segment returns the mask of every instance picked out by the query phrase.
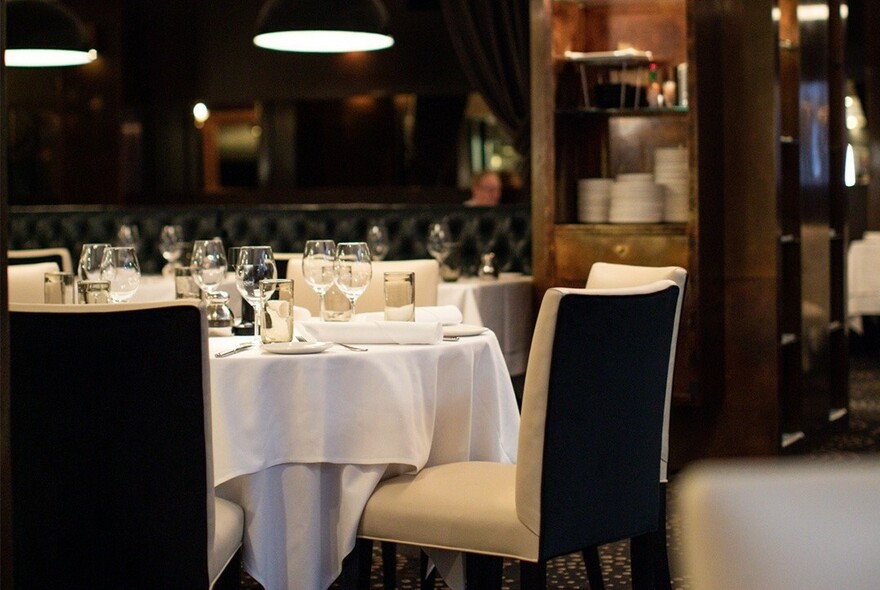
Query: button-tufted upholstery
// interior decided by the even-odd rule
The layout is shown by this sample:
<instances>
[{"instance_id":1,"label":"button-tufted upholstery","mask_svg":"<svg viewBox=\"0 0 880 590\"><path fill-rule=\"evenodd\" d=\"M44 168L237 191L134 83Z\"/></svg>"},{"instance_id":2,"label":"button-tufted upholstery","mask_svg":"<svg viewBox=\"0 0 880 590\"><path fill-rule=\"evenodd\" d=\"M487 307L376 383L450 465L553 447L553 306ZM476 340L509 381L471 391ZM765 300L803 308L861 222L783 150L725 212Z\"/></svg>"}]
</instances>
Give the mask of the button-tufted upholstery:
<instances>
[{"instance_id":1,"label":"button-tufted upholstery","mask_svg":"<svg viewBox=\"0 0 880 590\"><path fill-rule=\"evenodd\" d=\"M164 262L157 247L161 226L168 224L182 225L187 240L220 236L228 247L266 242L279 252L301 252L307 239L326 238L342 241L364 240L371 224L381 222L387 227L390 240L389 260L425 258L425 241L430 223L446 219L454 236L462 244L462 258L465 274L475 274L481 253L493 250L500 270L531 273L531 226L529 205L519 204L485 208L477 208L454 205L322 206L121 208L88 206L74 207L12 207L9 249L67 247L76 260L84 242L113 242L119 224L138 224L141 240L138 254L144 273L158 273Z\"/></svg>"}]
</instances>

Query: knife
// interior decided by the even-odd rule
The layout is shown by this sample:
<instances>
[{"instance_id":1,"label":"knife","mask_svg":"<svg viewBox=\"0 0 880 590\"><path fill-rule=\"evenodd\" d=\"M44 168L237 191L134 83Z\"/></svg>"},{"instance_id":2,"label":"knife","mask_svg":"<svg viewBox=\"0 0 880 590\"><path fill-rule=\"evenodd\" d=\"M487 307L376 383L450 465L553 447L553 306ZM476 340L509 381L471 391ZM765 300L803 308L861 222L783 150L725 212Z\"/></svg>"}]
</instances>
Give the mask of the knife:
<instances>
[{"instance_id":1,"label":"knife","mask_svg":"<svg viewBox=\"0 0 880 590\"><path fill-rule=\"evenodd\" d=\"M250 348L254 345L250 342L242 345L233 349L227 351L221 352L214 354L215 358L223 358L241 352Z\"/></svg>"}]
</instances>

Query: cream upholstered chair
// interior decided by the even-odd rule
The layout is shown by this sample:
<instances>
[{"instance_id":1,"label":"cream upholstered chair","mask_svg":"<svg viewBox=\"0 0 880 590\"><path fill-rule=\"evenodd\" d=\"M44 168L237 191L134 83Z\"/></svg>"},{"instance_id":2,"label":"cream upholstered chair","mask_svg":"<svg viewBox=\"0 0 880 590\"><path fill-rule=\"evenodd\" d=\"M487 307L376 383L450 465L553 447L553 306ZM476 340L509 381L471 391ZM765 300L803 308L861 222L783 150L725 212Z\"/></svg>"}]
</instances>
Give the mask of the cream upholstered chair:
<instances>
[{"instance_id":1,"label":"cream upholstered chair","mask_svg":"<svg viewBox=\"0 0 880 590\"><path fill-rule=\"evenodd\" d=\"M214 496L206 319L202 309L192 300L151 304L10 306L10 400L13 513L13 542L16 583L24 588L238 588L243 524L241 507Z\"/></svg>"},{"instance_id":2,"label":"cream upholstered chair","mask_svg":"<svg viewBox=\"0 0 880 590\"><path fill-rule=\"evenodd\" d=\"M42 304L44 300L44 273L60 271L56 262L39 262L37 263L11 265L7 267L8 293L10 303L35 304Z\"/></svg>"},{"instance_id":3,"label":"cream upholstered chair","mask_svg":"<svg viewBox=\"0 0 880 590\"><path fill-rule=\"evenodd\" d=\"M500 584L501 556L521 560L523 588L544 586L545 560L587 547L644 534L656 530L659 507L658 468L666 387L678 316L678 285L666 280L631 289L550 289L545 294L537 320L526 374L517 465L483 462L465 462L435 466L380 482L365 507L359 527L359 538L465 551L470 588L482 583Z\"/></svg>"},{"instance_id":4,"label":"cream upholstered chair","mask_svg":"<svg viewBox=\"0 0 880 590\"><path fill-rule=\"evenodd\" d=\"M9 265L30 264L45 262L52 262L56 263L61 271L70 273L74 271L70 252L66 248L60 247L54 248L8 250Z\"/></svg>"},{"instance_id":5,"label":"cream upholstered chair","mask_svg":"<svg viewBox=\"0 0 880 590\"><path fill-rule=\"evenodd\" d=\"M656 538L652 540L648 536L635 541L632 548L634 567L652 567L655 586L661 588L671 588L671 583L669 567L666 535L666 488L668 480L669 426L675 355L670 358L670 369L668 377L664 413L660 469L661 495L661 510ZM678 310L680 315L684 297L688 273L683 268L676 266L654 267L597 262L592 265L585 287L596 289L631 287L648 284L655 281L665 279L671 280L679 286ZM588 569L591 586L601 588L601 570L598 563L598 552L596 547L584 550L584 559ZM678 325L673 339L677 340Z\"/></svg>"},{"instance_id":6,"label":"cream upholstered chair","mask_svg":"<svg viewBox=\"0 0 880 590\"><path fill-rule=\"evenodd\" d=\"M813 459L713 461L695 465L682 473L677 483L676 506L680 515L683 567L694 588L702 590L740 590L748 588L766 588L776 590L825 590L829 589L870 590L877 588L880 577L880 511L877 506L880 495L880 461L873 459L842 463L817 462Z\"/></svg>"},{"instance_id":7,"label":"cream upholstered chair","mask_svg":"<svg viewBox=\"0 0 880 590\"><path fill-rule=\"evenodd\" d=\"M415 296L416 306L436 306L439 277L439 265L434 259L416 259L414 260L384 261L373 261L371 282L356 304L356 312L384 311L384 272L399 271L411 271L415 273ZM296 305L308 308L313 316L320 316L320 299L307 284L303 277L301 265L291 261L287 267L287 277L294 279L294 301Z\"/></svg>"}]
</instances>

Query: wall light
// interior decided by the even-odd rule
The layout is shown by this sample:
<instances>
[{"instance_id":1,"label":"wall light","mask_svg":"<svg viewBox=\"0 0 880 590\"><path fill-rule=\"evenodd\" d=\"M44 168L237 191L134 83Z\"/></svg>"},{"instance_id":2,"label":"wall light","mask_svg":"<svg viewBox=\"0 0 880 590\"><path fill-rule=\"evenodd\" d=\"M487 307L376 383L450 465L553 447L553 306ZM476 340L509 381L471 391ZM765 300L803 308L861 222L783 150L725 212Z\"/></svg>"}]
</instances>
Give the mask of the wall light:
<instances>
[{"instance_id":1,"label":"wall light","mask_svg":"<svg viewBox=\"0 0 880 590\"><path fill-rule=\"evenodd\" d=\"M253 40L254 44L263 48L282 51L320 53L336 53L380 50L394 45L394 39L387 32L388 12L380 0L270 0L262 7L257 20L257 32Z\"/></svg>"},{"instance_id":2,"label":"wall light","mask_svg":"<svg viewBox=\"0 0 880 590\"><path fill-rule=\"evenodd\" d=\"M4 57L6 66L15 67L36 67L69 66L88 64L96 58L97 52L91 48L82 23L72 12L53 0L8 0L7 5L7 46Z\"/></svg>"}]
</instances>

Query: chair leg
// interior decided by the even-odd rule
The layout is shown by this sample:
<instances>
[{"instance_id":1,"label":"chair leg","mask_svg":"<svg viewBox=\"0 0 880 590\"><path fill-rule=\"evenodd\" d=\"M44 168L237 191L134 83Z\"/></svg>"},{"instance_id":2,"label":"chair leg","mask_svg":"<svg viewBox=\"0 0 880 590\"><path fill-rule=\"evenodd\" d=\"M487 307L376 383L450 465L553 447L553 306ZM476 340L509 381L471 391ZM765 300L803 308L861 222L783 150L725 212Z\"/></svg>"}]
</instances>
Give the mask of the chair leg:
<instances>
[{"instance_id":1,"label":"chair leg","mask_svg":"<svg viewBox=\"0 0 880 590\"><path fill-rule=\"evenodd\" d=\"M582 554L589 583L590 590L604 590L604 584L599 556L598 546L592 546L582 550Z\"/></svg>"},{"instance_id":2,"label":"chair leg","mask_svg":"<svg viewBox=\"0 0 880 590\"><path fill-rule=\"evenodd\" d=\"M654 533L648 533L630 538L630 556L632 580L632 590L654 590L653 569L653 553L655 537Z\"/></svg>"},{"instance_id":3,"label":"chair leg","mask_svg":"<svg viewBox=\"0 0 880 590\"><path fill-rule=\"evenodd\" d=\"M219 576L211 590L234 590L240 588L241 584L241 569L242 549L239 548Z\"/></svg>"},{"instance_id":4,"label":"chair leg","mask_svg":"<svg viewBox=\"0 0 880 590\"><path fill-rule=\"evenodd\" d=\"M370 588L372 552L373 542L370 540L357 538L354 549L344 558L342 565L342 573L340 579L340 585L343 590L366 590Z\"/></svg>"},{"instance_id":5,"label":"chair leg","mask_svg":"<svg viewBox=\"0 0 880 590\"><path fill-rule=\"evenodd\" d=\"M669 564L667 542L667 527L666 523L667 517L667 483L661 483L660 490L660 504L658 529L654 536L653 563L654 561L654 585L657 590L672 590L670 569Z\"/></svg>"},{"instance_id":6,"label":"chair leg","mask_svg":"<svg viewBox=\"0 0 880 590\"><path fill-rule=\"evenodd\" d=\"M521 590L545 590L546 586L546 562L543 561L536 563L520 560L520 586Z\"/></svg>"},{"instance_id":7,"label":"chair leg","mask_svg":"<svg viewBox=\"0 0 880 590\"><path fill-rule=\"evenodd\" d=\"M465 564L466 590L500 590L502 585L503 559L499 557L468 553L465 556Z\"/></svg>"},{"instance_id":8,"label":"chair leg","mask_svg":"<svg viewBox=\"0 0 880 590\"><path fill-rule=\"evenodd\" d=\"M382 559L383 585L384 590L394 590L396 587L396 569L397 547L396 543L388 542L381 542Z\"/></svg>"}]
</instances>

